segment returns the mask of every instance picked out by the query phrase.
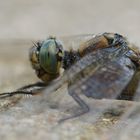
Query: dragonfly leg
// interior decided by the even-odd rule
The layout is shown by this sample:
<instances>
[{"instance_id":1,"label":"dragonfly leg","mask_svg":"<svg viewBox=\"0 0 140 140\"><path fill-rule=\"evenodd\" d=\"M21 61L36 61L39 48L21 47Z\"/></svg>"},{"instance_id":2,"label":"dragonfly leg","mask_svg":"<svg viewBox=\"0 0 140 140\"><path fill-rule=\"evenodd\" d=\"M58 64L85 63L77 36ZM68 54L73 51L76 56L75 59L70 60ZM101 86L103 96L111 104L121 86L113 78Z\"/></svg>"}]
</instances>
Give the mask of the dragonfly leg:
<instances>
[{"instance_id":1,"label":"dragonfly leg","mask_svg":"<svg viewBox=\"0 0 140 140\"><path fill-rule=\"evenodd\" d=\"M0 93L0 99L2 99L16 95L20 94L21 95L36 95L42 91L46 86L45 84L41 82L36 82L38 83L28 85L20 88L15 91L12 92ZM31 88L33 89L30 89Z\"/></svg>"},{"instance_id":2,"label":"dragonfly leg","mask_svg":"<svg viewBox=\"0 0 140 140\"><path fill-rule=\"evenodd\" d=\"M27 85L20 88L17 90L23 90L36 87L41 88L41 87L45 87L46 85L46 84L42 82L38 82L36 83Z\"/></svg>"},{"instance_id":3,"label":"dragonfly leg","mask_svg":"<svg viewBox=\"0 0 140 140\"><path fill-rule=\"evenodd\" d=\"M90 111L88 110L90 110L88 105L75 93L73 93L69 92L69 96L70 94L71 96L78 104L82 109L81 111L76 113L76 114L73 115L59 120L59 123L63 122L63 121L77 117L82 115L88 112Z\"/></svg>"},{"instance_id":4,"label":"dragonfly leg","mask_svg":"<svg viewBox=\"0 0 140 140\"><path fill-rule=\"evenodd\" d=\"M0 99L4 99L8 97L12 97L12 96L20 94L27 95L32 95L34 94L30 91L22 91L19 90L11 92L0 93Z\"/></svg>"}]
</instances>

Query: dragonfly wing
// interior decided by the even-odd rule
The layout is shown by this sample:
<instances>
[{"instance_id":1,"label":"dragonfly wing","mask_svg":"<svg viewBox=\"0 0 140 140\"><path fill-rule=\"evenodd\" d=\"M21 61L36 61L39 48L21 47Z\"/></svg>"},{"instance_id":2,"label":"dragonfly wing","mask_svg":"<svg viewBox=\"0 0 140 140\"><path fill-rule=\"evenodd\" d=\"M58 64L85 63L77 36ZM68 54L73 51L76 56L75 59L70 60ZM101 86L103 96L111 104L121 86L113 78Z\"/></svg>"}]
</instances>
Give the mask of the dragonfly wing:
<instances>
[{"instance_id":1,"label":"dragonfly wing","mask_svg":"<svg viewBox=\"0 0 140 140\"><path fill-rule=\"evenodd\" d=\"M84 34L82 35L76 35L63 37L59 37L59 38L62 42L64 46L64 47L69 48L78 49L80 45L89 40L95 37L95 35L93 34Z\"/></svg>"},{"instance_id":2,"label":"dragonfly wing","mask_svg":"<svg viewBox=\"0 0 140 140\"><path fill-rule=\"evenodd\" d=\"M115 55L110 57L108 54L109 53L104 53L104 51L99 51L99 53L94 54L95 61L93 61L91 65L90 65L85 68L75 76L71 79L71 81L69 85L69 92L79 94L84 94L88 97L91 97L99 99L104 98L117 98L122 92L124 88L125 88L132 78L135 72L135 67L132 61L128 58L123 55L120 54L120 56L115 57ZM102 55L100 54L101 52L102 54Z\"/></svg>"}]
</instances>

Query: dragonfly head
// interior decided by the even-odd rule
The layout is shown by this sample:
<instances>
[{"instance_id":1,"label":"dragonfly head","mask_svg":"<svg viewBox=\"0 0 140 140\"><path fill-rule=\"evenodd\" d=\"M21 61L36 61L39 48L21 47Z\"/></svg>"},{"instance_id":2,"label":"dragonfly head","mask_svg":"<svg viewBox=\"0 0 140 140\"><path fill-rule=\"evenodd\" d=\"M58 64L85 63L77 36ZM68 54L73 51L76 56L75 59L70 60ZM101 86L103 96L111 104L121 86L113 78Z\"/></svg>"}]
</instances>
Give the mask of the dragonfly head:
<instances>
[{"instance_id":1,"label":"dragonfly head","mask_svg":"<svg viewBox=\"0 0 140 140\"><path fill-rule=\"evenodd\" d=\"M50 75L55 75L59 73L61 65L62 65L62 59L63 61L64 52L63 50L62 43L58 40L55 39L57 38L51 37L42 42L39 42L35 44L34 45L31 49L30 52L29 57L30 55L30 60L34 69L37 71L41 68L42 69L47 73Z\"/></svg>"}]
</instances>

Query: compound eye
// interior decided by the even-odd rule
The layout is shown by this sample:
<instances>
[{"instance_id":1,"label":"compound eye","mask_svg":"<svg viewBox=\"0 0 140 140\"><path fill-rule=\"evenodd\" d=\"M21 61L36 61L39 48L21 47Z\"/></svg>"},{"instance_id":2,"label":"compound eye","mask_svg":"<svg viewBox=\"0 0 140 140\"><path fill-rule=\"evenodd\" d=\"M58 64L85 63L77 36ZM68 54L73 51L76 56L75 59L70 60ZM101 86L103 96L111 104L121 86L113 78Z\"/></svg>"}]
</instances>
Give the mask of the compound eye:
<instances>
[{"instance_id":1,"label":"compound eye","mask_svg":"<svg viewBox=\"0 0 140 140\"><path fill-rule=\"evenodd\" d=\"M39 56L39 62L41 66L46 72L51 74L55 74L59 73L59 70L61 66L61 62L58 56L60 55L59 46L63 47L62 46L62 45L59 41L54 38L50 38L50 39L45 40L42 45L40 49Z\"/></svg>"}]
</instances>

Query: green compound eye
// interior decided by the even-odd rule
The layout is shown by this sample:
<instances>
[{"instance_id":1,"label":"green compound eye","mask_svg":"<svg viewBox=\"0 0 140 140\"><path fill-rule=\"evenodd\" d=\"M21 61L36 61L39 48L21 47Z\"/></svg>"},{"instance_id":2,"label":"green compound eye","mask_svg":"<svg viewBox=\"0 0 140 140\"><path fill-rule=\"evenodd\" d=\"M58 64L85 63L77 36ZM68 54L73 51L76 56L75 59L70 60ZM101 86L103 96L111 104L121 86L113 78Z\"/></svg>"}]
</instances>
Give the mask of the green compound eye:
<instances>
[{"instance_id":1,"label":"green compound eye","mask_svg":"<svg viewBox=\"0 0 140 140\"><path fill-rule=\"evenodd\" d=\"M63 50L62 45L59 41L54 38L50 38L52 39L46 39L48 40L44 41L40 49L39 56L39 61L40 65L46 72L51 74L55 74L59 73L59 71L61 66L63 54Z\"/></svg>"}]
</instances>

